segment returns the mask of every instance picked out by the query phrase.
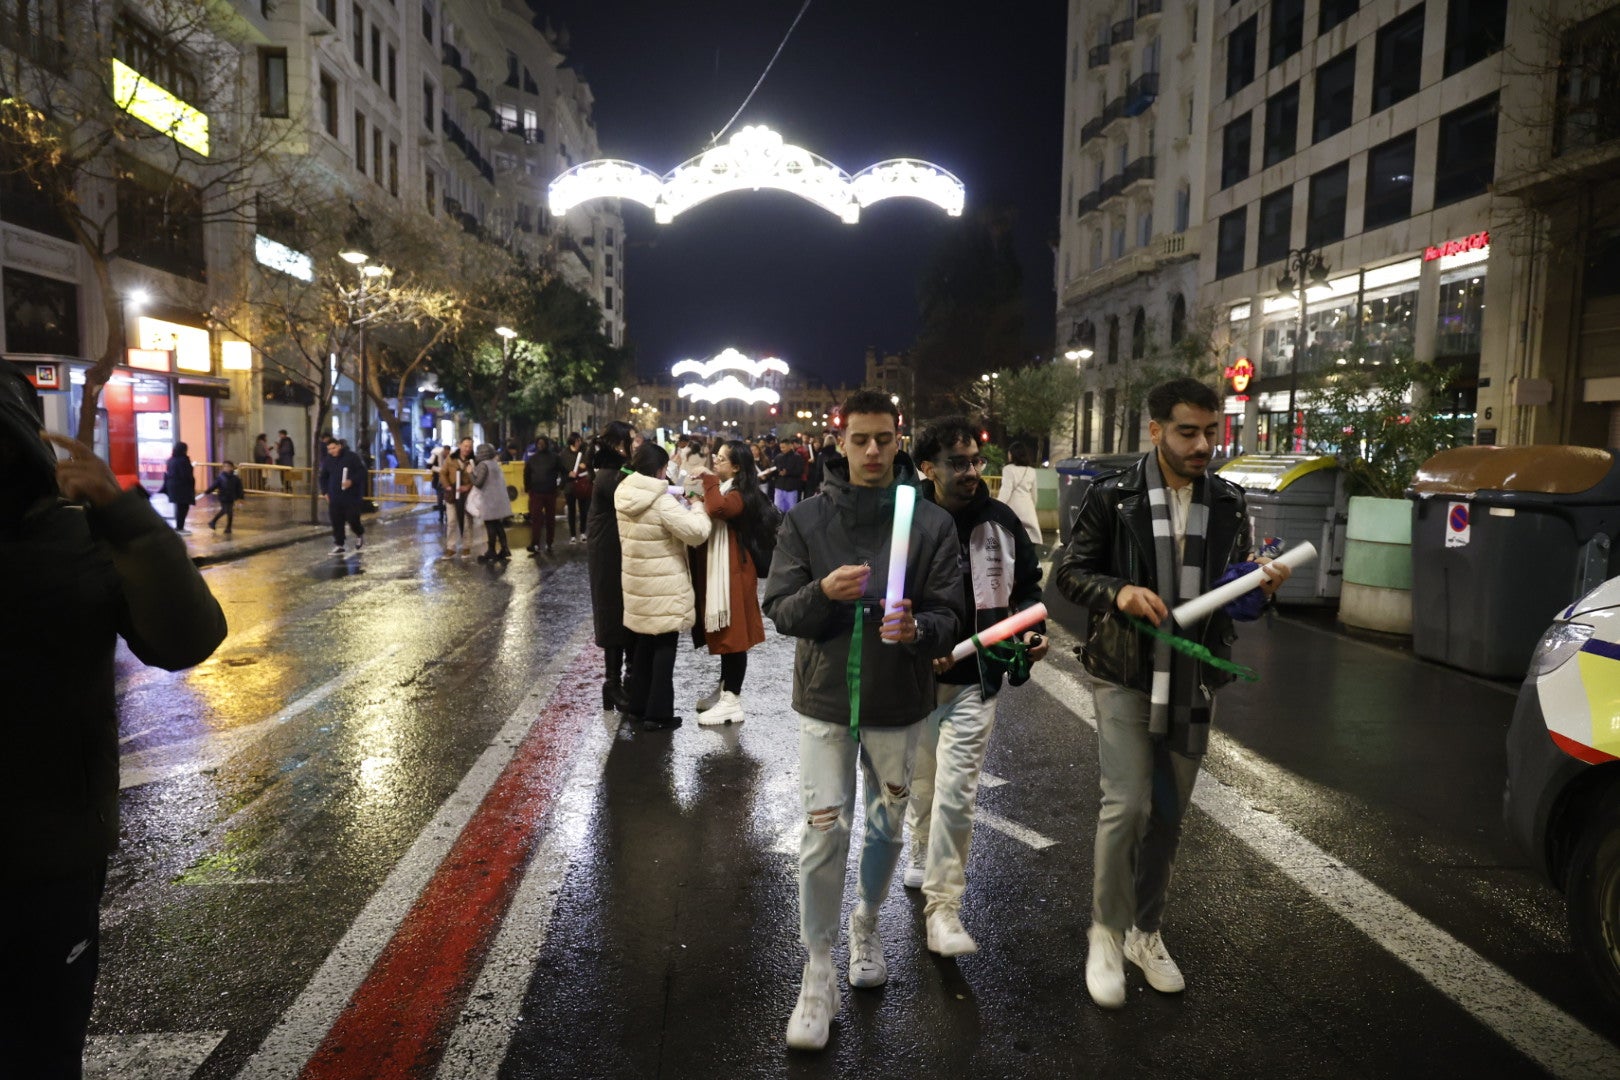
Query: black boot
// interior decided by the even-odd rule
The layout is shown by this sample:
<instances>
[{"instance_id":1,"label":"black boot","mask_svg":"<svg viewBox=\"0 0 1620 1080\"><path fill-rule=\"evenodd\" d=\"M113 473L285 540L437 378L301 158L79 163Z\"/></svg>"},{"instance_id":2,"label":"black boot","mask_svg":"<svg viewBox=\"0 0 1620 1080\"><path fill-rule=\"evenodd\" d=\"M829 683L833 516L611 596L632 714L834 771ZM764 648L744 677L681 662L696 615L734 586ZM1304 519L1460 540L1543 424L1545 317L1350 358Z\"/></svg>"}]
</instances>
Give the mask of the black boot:
<instances>
[{"instance_id":1,"label":"black boot","mask_svg":"<svg viewBox=\"0 0 1620 1080\"><path fill-rule=\"evenodd\" d=\"M605 673L603 687L603 707L622 713L629 712L630 698L623 684L620 672L623 665L624 650L616 648L604 649L605 655Z\"/></svg>"}]
</instances>

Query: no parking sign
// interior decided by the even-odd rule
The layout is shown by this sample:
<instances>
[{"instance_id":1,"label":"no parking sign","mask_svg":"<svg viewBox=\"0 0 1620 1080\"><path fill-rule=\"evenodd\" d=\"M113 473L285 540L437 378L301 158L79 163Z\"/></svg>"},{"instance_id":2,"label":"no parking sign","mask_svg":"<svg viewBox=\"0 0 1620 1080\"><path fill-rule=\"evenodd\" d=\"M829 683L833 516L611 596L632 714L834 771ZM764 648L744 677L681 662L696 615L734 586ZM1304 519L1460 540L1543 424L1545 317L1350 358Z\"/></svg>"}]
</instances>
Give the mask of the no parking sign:
<instances>
[{"instance_id":1,"label":"no parking sign","mask_svg":"<svg viewBox=\"0 0 1620 1080\"><path fill-rule=\"evenodd\" d=\"M1450 502L1448 510L1445 539L1445 548L1454 548L1466 546L1470 543L1471 533L1470 508L1467 502Z\"/></svg>"}]
</instances>

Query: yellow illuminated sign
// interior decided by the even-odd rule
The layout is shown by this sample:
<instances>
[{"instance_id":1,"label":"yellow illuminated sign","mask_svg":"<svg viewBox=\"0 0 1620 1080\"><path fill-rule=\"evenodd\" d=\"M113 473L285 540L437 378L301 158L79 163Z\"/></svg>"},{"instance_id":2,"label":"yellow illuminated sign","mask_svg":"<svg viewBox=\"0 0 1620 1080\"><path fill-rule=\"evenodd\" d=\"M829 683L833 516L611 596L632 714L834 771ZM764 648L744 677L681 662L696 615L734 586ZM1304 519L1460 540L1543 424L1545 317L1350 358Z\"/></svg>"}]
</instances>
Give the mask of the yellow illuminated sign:
<instances>
[{"instance_id":1,"label":"yellow illuminated sign","mask_svg":"<svg viewBox=\"0 0 1620 1080\"><path fill-rule=\"evenodd\" d=\"M116 103L131 115L203 156L209 156L209 122L206 115L117 59L113 59L113 92Z\"/></svg>"}]
</instances>

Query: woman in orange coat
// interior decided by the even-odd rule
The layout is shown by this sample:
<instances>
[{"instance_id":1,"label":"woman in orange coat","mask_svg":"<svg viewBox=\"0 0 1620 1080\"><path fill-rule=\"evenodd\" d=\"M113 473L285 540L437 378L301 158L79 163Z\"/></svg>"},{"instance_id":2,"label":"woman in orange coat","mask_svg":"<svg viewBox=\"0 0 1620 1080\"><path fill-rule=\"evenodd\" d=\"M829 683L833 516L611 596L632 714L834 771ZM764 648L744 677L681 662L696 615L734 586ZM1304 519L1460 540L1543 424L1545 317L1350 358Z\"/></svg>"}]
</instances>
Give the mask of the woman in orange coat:
<instances>
[{"instance_id":1,"label":"woman in orange coat","mask_svg":"<svg viewBox=\"0 0 1620 1080\"><path fill-rule=\"evenodd\" d=\"M724 443L713 455L712 468L700 471L705 508L715 526L706 547L707 571L702 595L698 596L700 621L710 653L721 657L721 684L718 700L705 710L700 702L699 725L716 725L743 722L744 716L740 701L748 650L766 639L758 597L758 572L749 550L759 550L759 535L766 526L767 504L759 483L754 459L746 443L736 440Z\"/></svg>"}]
</instances>

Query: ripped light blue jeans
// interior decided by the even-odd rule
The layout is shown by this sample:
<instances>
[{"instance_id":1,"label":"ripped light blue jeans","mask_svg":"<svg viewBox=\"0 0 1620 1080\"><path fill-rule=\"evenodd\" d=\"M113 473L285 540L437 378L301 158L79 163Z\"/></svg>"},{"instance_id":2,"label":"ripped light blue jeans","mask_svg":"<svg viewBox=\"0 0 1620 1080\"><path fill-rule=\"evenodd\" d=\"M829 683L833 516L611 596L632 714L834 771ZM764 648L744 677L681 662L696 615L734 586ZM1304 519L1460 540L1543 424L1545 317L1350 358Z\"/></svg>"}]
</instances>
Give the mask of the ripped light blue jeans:
<instances>
[{"instance_id":1,"label":"ripped light blue jeans","mask_svg":"<svg viewBox=\"0 0 1620 1080\"><path fill-rule=\"evenodd\" d=\"M864 822L858 880L858 898L873 911L885 898L903 847L902 831L921 723L899 728L863 727L859 744L850 738L848 726L798 715L803 823L800 842L799 887L802 944L812 953L830 951L837 942L855 803L857 761L862 778L864 794Z\"/></svg>"}]
</instances>

